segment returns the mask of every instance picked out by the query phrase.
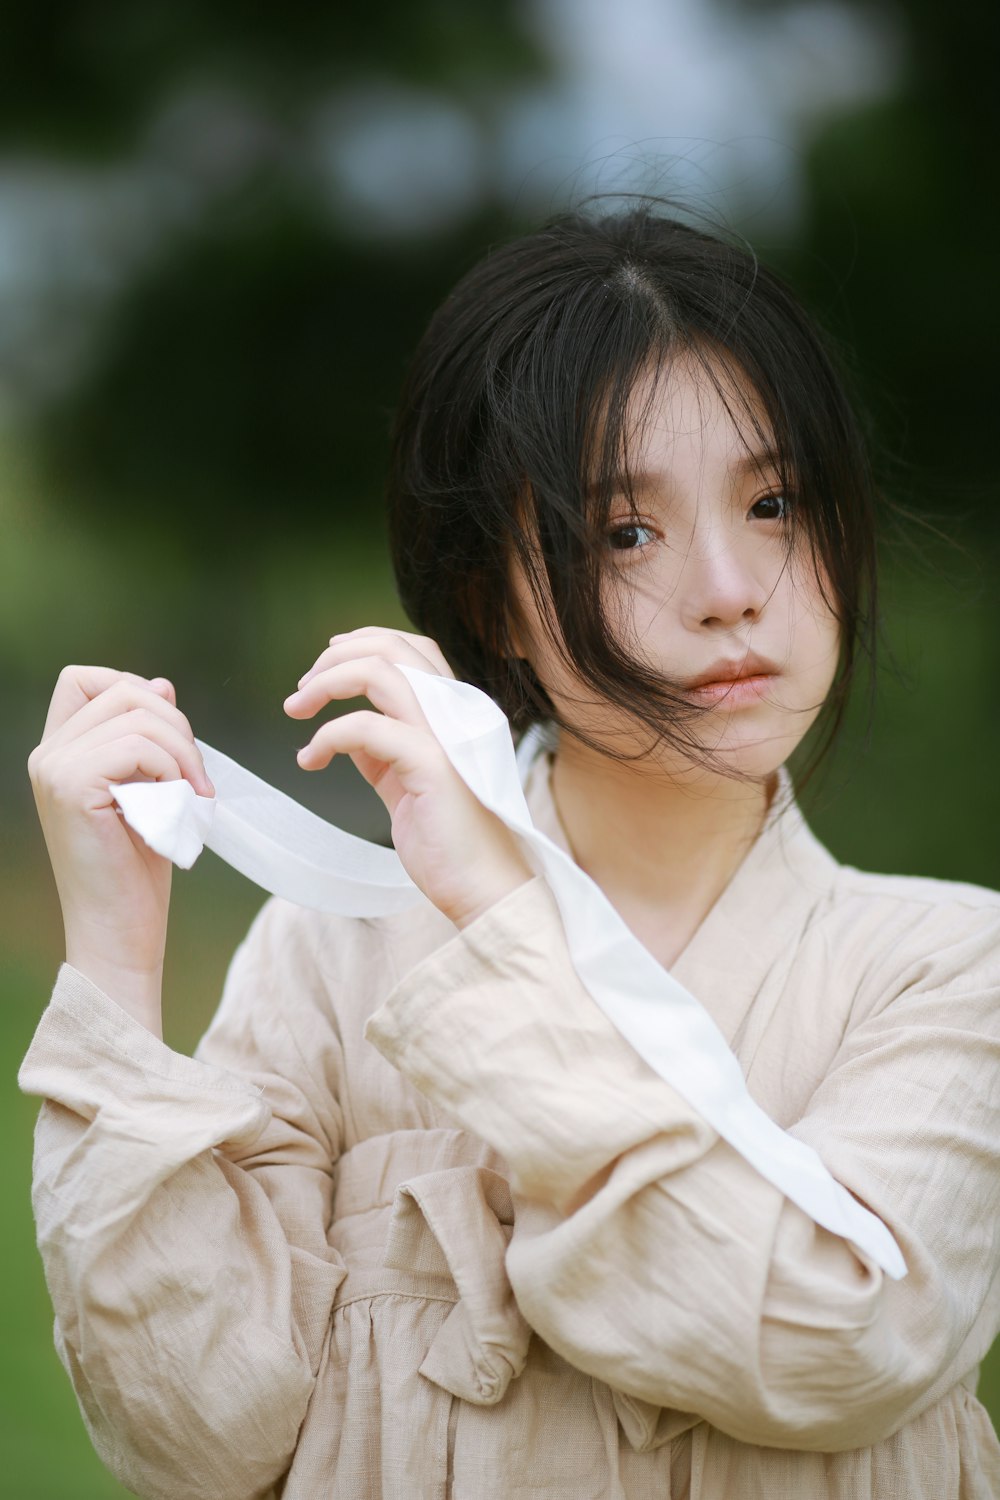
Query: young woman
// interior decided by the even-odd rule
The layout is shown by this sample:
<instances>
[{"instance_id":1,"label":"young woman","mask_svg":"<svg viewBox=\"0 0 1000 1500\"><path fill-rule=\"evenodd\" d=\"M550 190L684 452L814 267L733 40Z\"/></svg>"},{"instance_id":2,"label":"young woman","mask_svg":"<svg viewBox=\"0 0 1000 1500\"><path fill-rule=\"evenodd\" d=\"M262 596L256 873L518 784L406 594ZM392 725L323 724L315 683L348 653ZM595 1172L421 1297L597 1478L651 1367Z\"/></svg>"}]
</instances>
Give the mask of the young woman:
<instances>
[{"instance_id":1,"label":"young woman","mask_svg":"<svg viewBox=\"0 0 1000 1500\"><path fill-rule=\"evenodd\" d=\"M318 726L298 760L312 771L347 753L389 806L395 849L431 907L380 919L333 917L268 899L232 962L218 1015L192 1060L158 1039L170 867L117 818L108 783L182 777L211 795L201 756L169 683L97 667L65 669L29 768L66 918L66 961L21 1073L22 1087L41 1096L34 1200L60 1351L101 1458L139 1495L190 1500L547 1497L698 1500L987 1500L1000 1494L1000 1450L974 1385L1000 1321L1000 896L971 886L863 874L835 863L798 815L785 762L810 730L834 726L873 631L874 546L871 483L857 427L816 333L787 290L743 249L640 206L618 214L567 217L493 253L458 286L431 322L401 399L389 492L400 595L420 635L370 628L332 638L285 707L305 723L332 701L365 695L373 706ZM502 705L516 734L535 726L522 760L532 818L597 883L639 940L704 1006L736 1055L754 1100L892 1231L909 1273L897 1281L786 1198L630 1047L580 983L551 893L516 838L467 790L429 728L401 665L473 681Z\"/></svg>"}]
</instances>

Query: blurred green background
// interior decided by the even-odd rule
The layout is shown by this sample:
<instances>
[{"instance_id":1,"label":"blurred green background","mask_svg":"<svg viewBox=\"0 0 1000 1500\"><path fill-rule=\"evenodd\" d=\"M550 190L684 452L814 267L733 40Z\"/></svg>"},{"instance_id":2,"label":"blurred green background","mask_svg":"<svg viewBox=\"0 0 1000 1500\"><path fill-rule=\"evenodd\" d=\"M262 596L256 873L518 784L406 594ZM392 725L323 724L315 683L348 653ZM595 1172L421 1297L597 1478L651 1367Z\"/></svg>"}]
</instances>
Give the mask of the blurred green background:
<instances>
[{"instance_id":1,"label":"blurred green background","mask_svg":"<svg viewBox=\"0 0 1000 1500\"><path fill-rule=\"evenodd\" d=\"M840 344L871 422L887 493L909 512L885 531L884 664L873 730L857 712L838 758L807 804L813 823L839 857L864 866L1000 885L998 731L1000 534L992 395L1000 313L993 291L996 8L964 5L644 0L494 0L488 7L446 0L334 9L291 0L269 11L183 0L87 0L6 11L0 65L0 601L2 862L0 900L0 1038L9 1086L0 1095L6 1138L0 1430L7 1492L24 1500L96 1500L122 1493L92 1456L55 1354L28 1204L33 1103L12 1082L61 958L59 910L24 771L60 667L72 660L170 676L196 732L324 814L370 836L385 832L380 806L347 765L310 778L294 764L303 731L283 716L280 702L335 629L402 620L386 565L380 494L389 417L406 358L436 301L484 248L592 189L676 191L742 229L766 260L785 271ZM210 854L175 881L167 979L168 1040L190 1050L213 1011L230 955L263 897ZM1000 1362L993 1356L980 1388L995 1420L1000 1416Z\"/></svg>"}]
</instances>

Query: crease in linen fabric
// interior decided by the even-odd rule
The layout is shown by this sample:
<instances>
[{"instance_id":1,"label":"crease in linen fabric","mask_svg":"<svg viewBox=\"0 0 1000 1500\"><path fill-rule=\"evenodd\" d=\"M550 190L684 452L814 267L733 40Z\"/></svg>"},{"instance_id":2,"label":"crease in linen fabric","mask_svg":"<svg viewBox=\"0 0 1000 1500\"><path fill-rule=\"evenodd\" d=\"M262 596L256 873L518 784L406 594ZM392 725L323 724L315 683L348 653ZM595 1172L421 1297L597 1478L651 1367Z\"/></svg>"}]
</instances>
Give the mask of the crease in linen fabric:
<instances>
[{"instance_id":1,"label":"crease in linen fabric","mask_svg":"<svg viewBox=\"0 0 1000 1500\"><path fill-rule=\"evenodd\" d=\"M527 860L555 897L574 968L595 1002L644 1060L767 1180L825 1229L851 1242L895 1280L906 1275L906 1264L889 1228L836 1181L813 1148L783 1131L751 1098L738 1062L705 1008L645 949L595 883L531 821L520 778L541 740L535 735L516 757L507 719L493 700L472 685L398 664L449 761L478 800L516 835ZM392 850L381 848L330 825L204 742L196 740L218 795L202 799L188 782L113 784L111 790L126 820L155 851L188 869L206 846L266 890L302 906L349 916L381 916L427 901Z\"/></svg>"}]
</instances>

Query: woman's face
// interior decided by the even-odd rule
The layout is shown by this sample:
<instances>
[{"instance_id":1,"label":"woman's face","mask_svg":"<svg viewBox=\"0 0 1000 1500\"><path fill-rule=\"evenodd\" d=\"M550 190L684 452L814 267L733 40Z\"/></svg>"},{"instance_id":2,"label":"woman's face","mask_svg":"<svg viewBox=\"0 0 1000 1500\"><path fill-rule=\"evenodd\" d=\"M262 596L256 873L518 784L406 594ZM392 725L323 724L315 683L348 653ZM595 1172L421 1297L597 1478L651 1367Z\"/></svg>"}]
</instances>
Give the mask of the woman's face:
<instances>
[{"instance_id":1,"label":"woman's face","mask_svg":"<svg viewBox=\"0 0 1000 1500\"><path fill-rule=\"evenodd\" d=\"M678 359L653 388L651 375L638 383L635 410L649 413L629 451L635 514L624 495L613 500L607 536L609 575L605 609L623 645L677 686L684 697L708 710L688 726L698 742L728 769L753 776L767 776L787 759L814 721L833 682L839 655L839 624L824 599L804 534L790 551L786 516L792 501L781 493L776 468L766 449L767 424L757 410L762 437L748 416L743 431L738 423L747 403L719 376L728 404L698 362ZM636 724L619 711L594 700L542 623L523 576L516 572L513 585L522 623L517 642L566 721L609 747L635 750ZM673 776L683 776L691 765L675 750L659 746L651 759Z\"/></svg>"}]
</instances>

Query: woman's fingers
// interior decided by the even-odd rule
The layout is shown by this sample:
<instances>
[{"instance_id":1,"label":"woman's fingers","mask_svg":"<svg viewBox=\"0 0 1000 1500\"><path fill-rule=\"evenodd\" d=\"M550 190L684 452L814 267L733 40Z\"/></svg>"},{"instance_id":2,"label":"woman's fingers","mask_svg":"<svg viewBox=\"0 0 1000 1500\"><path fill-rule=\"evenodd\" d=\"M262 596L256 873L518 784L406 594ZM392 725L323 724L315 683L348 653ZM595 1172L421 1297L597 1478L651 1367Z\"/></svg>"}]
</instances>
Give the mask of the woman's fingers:
<instances>
[{"instance_id":1,"label":"woman's fingers","mask_svg":"<svg viewBox=\"0 0 1000 1500\"><path fill-rule=\"evenodd\" d=\"M55 694L49 716L51 721L76 702L79 706L57 727L48 731L34 753L36 763L83 740L101 725L107 729L94 742L103 743L135 725L153 738L161 738L174 747L185 776L204 795L214 795L189 721L173 702L173 688L163 679L155 679L163 686L155 687L133 674L114 673L104 668L70 668L65 683L61 674L59 688L63 688L57 705Z\"/></svg>"},{"instance_id":2,"label":"woman's fingers","mask_svg":"<svg viewBox=\"0 0 1000 1500\"><path fill-rule=\"evenodd\" d=\"M407 632L390 630L382 627L363 627L357 630L332 637L328 647L299 681L300 688L317 674L344 661L363 656L380 656L389 662L400 662L447 677L454 675L439 648L433 640Z\"/></svg>"},{"instance_id":3,"label":"woman's fingers","mask_svg":"<svg viewBox=\"0 0 1000 1500\"><path fill-rule=\"evenodd\" d=\"M41 745L56 747L69 742L95 725L136 708L142 708L155 713L193 741L193 731L187 718L167 697L164 691L155 690L146 682L119 674L108 687L91 697L82 698L75 712L60 725L44 736Z\"/></svg>"},{"instance_id":4,"label":"woman's fingers","mask_svg":"<svg viewBox=\"0 0 1000 1500\"><path fill-rule=\"evenodd\" d=\"M199 749L185 734L148 709L137 707L95 725L74 739L71 746L54 751L50 767L62 760L72 767L103 747L109 747L113 756L119 743L130 746L124 760L136 752L136 747L155 746L162 755L158 757L159 770L154 779L163 780L185 779L204 796L214 795ZM117 770L108 770L105 781L119 781L124 779ZM133 780L141 768L137 764L128 770ZM59 772L53 770L50 777L54 781ZM106 802L114 800L107 794Z\"/></svg>"},{"instance_id":5,"label":"woman's fingers","mask_svg":"<svg viewBox=\"0 0 1000 1500\"><path fill-rule=\"evenodd\" d=\"M440 770L443 754L436 740L421 729L371 710L359 710L330 721L320 727L310 743L299 752L298 759L304 768L312 770L324 768L336 754L348 754L359 758L356 762L371 784L378 788L384 771L391 768L398 778L401 790L420 791L424 780ZM361 761L361 756L367 758L367 769Z\"/></svg>"},{"instance_id":6,"label":"woman's fingers","mask_svg":"<svg viewBox=\"0 0 1000 1500\"><path fill-rule=\"evenodd\" d=\"M294 718L309 718L330 700L366 696L373 708L348 712L317 726L310 742L298 752L299 765L308 770L321 770L338 754L347 754L366 781L374 788L391 815L393 843L405 870L424 895L458 927L463 927L533 874L520 852L514 835L480 803L456 770L425 719L405 668L416 658L437 675L430 661L432 642L409 646L404 654L397 634L371 629L334 642L302 682L302 688L285 701L285 711ZM345 651L348 659L336 660Z\"/></svg>"},{"instance_id":7,"label":"woman's fingers","mask_svg":"<svg viewBox=\"0 0 1000 1500\"><path fill-rule=\"evenodd\" d=\"M147 689L151 687L151 681L136 674L98 666L68 665L60 672L50 702L42 737L42 741L61 729L76 713L101 695L123 682ZM164 684L159 696L173 700L172 686L162 678L152 680Z\"/></svg>"},{"instance_id":8,"label":"woman's fingers","mask_svg":"<svg viewBox=\"0 0 1000 1500\"><path fill-rule=\"evenodd\" d=\"M365 642L366 651L370 651L373 642L385 641L387 650L391 652L394 647L400 645L413 653L413 665L420 665L421 658L429 664L431 669L441 675L450 677L454 675L438 645L433 639L415 633L375 626L365 626L351 632L342 633L331 637L330 646Z\"/></svg>"},{"instance_id":9,"label":"woman's fingers","mask_svg":"<svg viewBox=\"0 0 1000 1500\"><path fill-rule=\"evenodd\" d=\"M139 779L162 782L186 779L184 761L176 756L169 747L136 731L117 736L110 741L83 742L82 750L65 769L63 783L53 782L51 789L54 799L77 803L85 810L93 811L97 806L108 805L113 799L108 795L106 803L96 786L97 782L125 783ZM90 797L96 799L87 806Z\"/></svg>"},{"instance_id":10,"label":"woman's fingers","mask_svg":"<svg viewBox=\"0 0 1000 1500\"><path fill-rule=\"evenodd\" d=\"M311 717L330 700L364 696L384 714L427 731L429 727L411 686L398 667L379 656L367 656L350 660L321 671L285 701L284 707L289 716L297 718Z\"/></svg>"},{"instance_id":11,"label":"woman's fingers","mask_svg":"<svg viewBox=\"0 0 1000 1500\"><path fill-rule=\"evenodd\" d=\"M452 767L445 752L429 731L371 710L357 710L322 725L300 759L308 769L319 769L336 754L348 754L365 779L372 785L391 814L393 843L406 871L433 904L461 928L517 886L530 879L532 873L518 849L514 835L481 804Z\"/></svg>"},{"instance_id":12,"label":"woman's fingers","mask_svg":"<svg viewBox=\"0 0 1000 1500\"><path fill-rule=\"evenodd\" d=\"M444 755L427 722L410 682L400 669L400 659L440 675L423 651L398 634L373 627L339 639L320 657L315 668L301 679L302 686L284 702L285 713L294 718L309 719L332 700L366 697L377 712L362 710L342 715L318 727L311 741L298 752L299 765L308 770L323 769L336 754L349 754L363 777L379 791L391 814L404 790L414 791L413 778L426 779L421 773L440 771ZM416 637L431 654L436 653L448 676L452 675L433 643ZM373 653L358 656L358 650Z\"/></svg>"}]
</instances>

